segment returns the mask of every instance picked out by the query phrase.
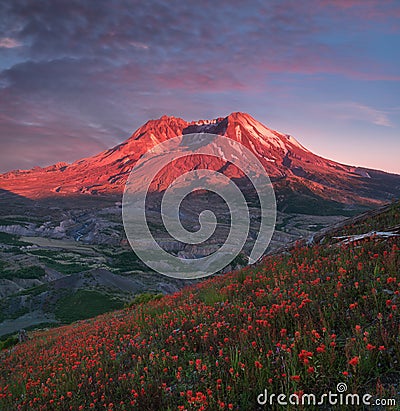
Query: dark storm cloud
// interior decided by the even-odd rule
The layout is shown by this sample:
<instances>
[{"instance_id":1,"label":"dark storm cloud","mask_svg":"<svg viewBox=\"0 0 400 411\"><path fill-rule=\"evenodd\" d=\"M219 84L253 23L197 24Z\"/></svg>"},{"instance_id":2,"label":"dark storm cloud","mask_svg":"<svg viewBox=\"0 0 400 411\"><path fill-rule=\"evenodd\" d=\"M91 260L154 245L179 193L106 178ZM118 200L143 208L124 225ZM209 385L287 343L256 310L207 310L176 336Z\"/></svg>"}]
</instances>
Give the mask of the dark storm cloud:
<instances>
[{"instance_id":1,"label":"dark storm cloud","mask_svg":"<svg viewBox=\"0 0 400 411\"><path fill-rule=\"evenodd\" d=\"M381 24L392 30L398 8L394 2L380 2L338 1L253 1L249 2L229 1L133 1L101 0L92 1L58 0L8 0L0 3L0 89L2 154L9 146L18 151L18 146L42 140L51 149L48 156L29 149L30 163L46 164L61 159L71 160L119 142L150 116L173 113L183 116L209 114L209 108L195 111L194 102L205 107L218 106L218 115L230 107L227 101L235 101L262 90L267 93L275 89L274 76L325 74L368 79L398 79L398 74L368 55L365 44L358 44L358 56L354 56L354 49L345 45L353 40L339 38L336 24L349 24L353 34L369 25ZM85 138L89 145L70 144L68 150L61 142L62 138L72 142ZM1 170L12 167L12 161L2 159ZM222 108L219 98L225 94ZM51 157L58 150L61 155Z\"/></svg>"}]
</instances>

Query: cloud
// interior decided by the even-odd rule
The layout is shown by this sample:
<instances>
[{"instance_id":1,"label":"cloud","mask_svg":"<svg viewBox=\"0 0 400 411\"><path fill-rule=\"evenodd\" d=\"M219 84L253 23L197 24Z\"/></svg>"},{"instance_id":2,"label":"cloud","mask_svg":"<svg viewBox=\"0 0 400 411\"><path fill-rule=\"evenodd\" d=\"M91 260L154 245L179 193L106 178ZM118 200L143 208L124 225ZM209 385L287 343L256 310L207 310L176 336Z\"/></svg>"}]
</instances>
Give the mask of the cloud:
<instances>
[{"instance_id":1,"label":"cloud","mask_svg":"<svg viewBox=\"0 0 400 411\"><path fill-rule=\"evenodd\" d=\"M276 72L341 74L355 78L399 80L398 73L386 73L385 68L373 64L373 59L358 59L364 52L363 45L356 45L360 49L357 57L357 48L337 47L323 36L331 37L339 25L345 25L350 33L365 29L365 22L356 17L362 14L367 21L371 13L379 12L381 17L389 21L396 7L383 0L381 8L369 1L327 1L294 2L270 1L265 3L254 0L241 7L239 1L204 2L171 0L168 4L160 0L145 2L137 1L98 0L95 8L89 3L76 0L44 1L39 3L16 0L8 0L5 14L15 38L27 45L27 57L34 60L49 60L73 57L79 59L96 58L100 63L111 61L115 64L140 64L147 69L156 65L166 67L168 81L168 69L182 65L191 68L185 76L187 80L191 71L195 81L201 66L207 72L211 66L223 67L221 79L225 78L228 71L233 72L251 67L254 74L261 72ZM346 10L338 15L331 10ZM365 69L373 66L375 70ZM206 73L203 77L211 77Z\"/></svg>"},{"instance_id":2,"label":"cloud","mask_svg":"<svg viewBox=\"0 0 400 411\"><path fill-rule=\"evenodd\" d=\"M134 47L138 49L148 50L149 48L149 46L147 44L139 42L133 41L132 40L129 44Z\"/></svg>"},{"instance_id":3,"label":"cloud","mask_svg":"<svg viewBox=\"0 0 400 411\"><path fill-rule=\"evenodd\" d=\"M79 0L44 0L40 2L21 0L0 1L0 44L4 69L0 74L0 95L3 132L0 136L2 148L21 135L28 138L27 124L31 126L37 142L41 132L45 143L53 134L72 141L78 134L108 146L116 143L127 137L132 129L148 118L170 112L183 117L225 112L235 104L234 110L241 110L256 95L263 95L270 104L290 88L299 87L305 76L316 83L349 78L356 81L385 80L395 82L399 80L397 52L386 38L372 36L384 34L390 39L389 28L397 24L397 2L384 1L380 2L350 0L301 2L273 0L267 2L254 0L244 3L237 0L212 1L150 0L97 0L95 4ZM347 107L354 117L373 120L375 124L389 125L388 114L364 107ZM383 44L390 51L377 58L368 41L362 41L367 30L378 44ZM63 146L67 157L72 159L73 145L70 150ZM76 147L76 158L82 154Z\"/></svg>"},{"instance_id":4,"label":"cloud","mask_svg":"<svg viewBox=\"0 0 400 411\"><path fill-rule=\"evenodd\" d=\"M399 17L400 15L400 6L398 1L394 0L382 0L378 1L372 0L325 0L320 3L324 7L330 7L343 10L347 13L356 14L364 20L372 20L375 22L378 20L386 20Z\"/></svg>"},{"instance_id":5,"label":"cloud","mask_svg":"<svg viewBox=\"0 0 400 411\"><path fill-rule=\"evenodd\" d=\"M18 40L8 37L2 37L4 38L0 38L0 48L6 48L10 49L11 48L20 47L21 45L21 44Z\"/></svg>"},{"instance_id":6,"label":"cloud","mask_svg":"<svg viewBox=\"0 0 400 411\"><path fill-rule=\"evenodd\" d=\"M364 121L378 126L389 127L393 127L393 124L389 117L389 110L381 110L362 104L355 102L344 102L329 106L336 111L336 116L341 119L350 120Z\"/></svg>"},{"instance_id":7,"label":"cloud","mask_svg":"<svg viewBox=\"0 0 400 411\"><path fill-rule=\"evenodd\" d=\"M108 131L83 122L78 122L75 117L71 118L67 115L61 116L57 113L48 113L46 121L40 121L40 117L37 113L30 118L26 117L24 121L13 118L6 119L1 115L0 120L0 135L7 136L7 142L2 142L1 163L0 173L17 168L27 169L37 166L46 166L58 161L70 162L80 158L95 154L107 148L105 140L101 138L107 136ZM32 107L33 112L36 107Z\"/></svg>"}]
</instances>

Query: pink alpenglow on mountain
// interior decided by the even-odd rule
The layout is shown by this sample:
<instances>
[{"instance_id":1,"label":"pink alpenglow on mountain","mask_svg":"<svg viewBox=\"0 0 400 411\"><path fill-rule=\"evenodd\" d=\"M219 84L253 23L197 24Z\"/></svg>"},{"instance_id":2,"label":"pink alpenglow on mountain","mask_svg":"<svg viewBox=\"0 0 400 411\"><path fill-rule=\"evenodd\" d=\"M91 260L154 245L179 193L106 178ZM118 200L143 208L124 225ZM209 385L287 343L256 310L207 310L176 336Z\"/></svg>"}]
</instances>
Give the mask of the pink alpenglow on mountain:
<instances>
[{"instance_id":1,"label":"pink alpenglow on mountain","mask_svg":"<svg viewBox=\"0 0 400 411\"><path fill-rule=\"evenodd\" d=\"M131 137L123 143L92 157L85 158L70 164L60 163L44 168L37 167L31 170L16 170L0 175L0 189L31 199L37 199L56 196L121 194L129 174L136 162L145 152L163 141L183 134L207 132L226 136L241 143L251 150L260 160L274 185L277 195L278 205L282 210L297 202L299 198L317 203L321 200L350 206L355 204L359 205L372 206L387 202L400 196L400 176L379 171L345 165L329 160L314 154L301 145L294 137L268 128L247 113L235 112L224 118L188 122L180 118L164 116L156 120L150 120L133 133ZM159 174L159 181L154 181L153 188L162 191L181 173L179 161ZM184 162L186 171L198 167L203 168L218 169L222 164L216 164L210 159L201 159L194 156ZM231 177L240 177L240 171L232 165L225 168L223 173Z\"/></svg>"}]
</instances>

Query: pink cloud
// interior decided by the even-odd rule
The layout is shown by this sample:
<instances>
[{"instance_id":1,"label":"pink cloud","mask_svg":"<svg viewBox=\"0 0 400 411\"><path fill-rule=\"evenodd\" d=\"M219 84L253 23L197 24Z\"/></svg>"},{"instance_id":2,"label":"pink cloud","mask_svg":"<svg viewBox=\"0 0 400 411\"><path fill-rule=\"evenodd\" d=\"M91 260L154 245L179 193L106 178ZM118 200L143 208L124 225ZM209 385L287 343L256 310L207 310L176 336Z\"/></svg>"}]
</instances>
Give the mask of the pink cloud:
<instances>
[{"instance_id":1,"label":"pink cloud","mask_svg":"<svg viewBox=\"0 0 400 411\"><path fill-rule=\"evenodd\" d=\"M334 113L338 118L346 120L355 120L364 121L376 125L386 127L393 127L392 121L389 117L389 113L387 110L383 110L363 104L356 102L349 101L335 104L328 105L329 110Z\"/></svg>"},{"instance_id":2,"label":"pink cloud","mask_svg":"<svg viewBox=\"0 0 400 411\"><path fill-rule=\"evenodd\" d=\"M11 48L20 47L21 45L21 44L18 40L8 37L2 37L4 38L0 38L0 48Z\"/></svg>"},{"instance_id":3,"label":"pink cloud","mask_svg":"<svg viewBox=\"0 0 400 411\"><path fill-rule=\"evenodd\" d=\"M398 1L394 0L383 0L379 1L369 0L326 0L321 3L321 7L331 7L338 10L341 10L347 13L352 14L356 17L365 21L378 22L386 21L384 22L393 21L387 28L393 28L393 24L398 27L398 23L396 19L400 18L400 5Z\"/></svg>"}]
</instances>

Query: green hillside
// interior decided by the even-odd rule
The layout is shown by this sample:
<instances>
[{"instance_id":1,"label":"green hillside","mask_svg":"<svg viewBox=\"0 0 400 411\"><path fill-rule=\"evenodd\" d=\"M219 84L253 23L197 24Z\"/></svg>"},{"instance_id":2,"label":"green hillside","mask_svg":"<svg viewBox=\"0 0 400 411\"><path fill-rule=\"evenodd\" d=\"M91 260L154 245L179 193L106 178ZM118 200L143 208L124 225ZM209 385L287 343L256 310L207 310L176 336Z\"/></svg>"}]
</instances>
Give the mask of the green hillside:
<instances>
[{"instance_id":1,"label":"green hillside","mask_svg":"<svg viewBox=\"0 0 400 411\"><path fill-rule=\"evenodd\" d=\"M400 275L400 238L392 229L392 235L374 234L357 240L347 236L378 230L385 231L400 224L400 207L398 202L382 214L342 229L341 235L330 235L320 245L296 247L286 253L265 258L260 264L210 279L176 293L122 310L60 328L33 333L30 340L2 353L0 367L0 410L244 410L279 409L280 405L260 405L256 398L266 390L270 393L301 396L305 394L323 395L330 391L337 393L338 383L345 383L348 389L343 393L371 394L371 404L378 399L399 399L400 363L400 317L399 313ZM288 404L281 409L296 409L295 405ZM347 409L344 404L337 409Z\"/></svg>"}]
</instances>

